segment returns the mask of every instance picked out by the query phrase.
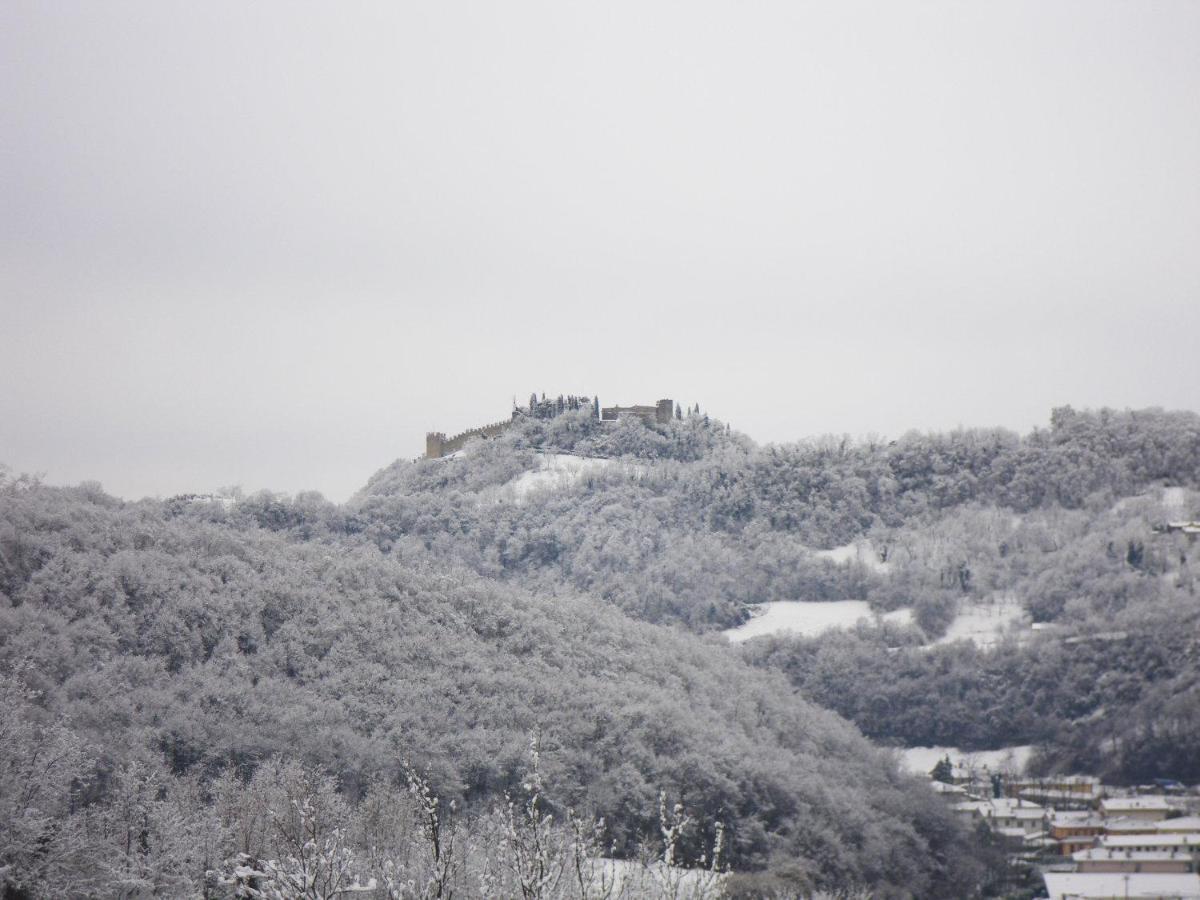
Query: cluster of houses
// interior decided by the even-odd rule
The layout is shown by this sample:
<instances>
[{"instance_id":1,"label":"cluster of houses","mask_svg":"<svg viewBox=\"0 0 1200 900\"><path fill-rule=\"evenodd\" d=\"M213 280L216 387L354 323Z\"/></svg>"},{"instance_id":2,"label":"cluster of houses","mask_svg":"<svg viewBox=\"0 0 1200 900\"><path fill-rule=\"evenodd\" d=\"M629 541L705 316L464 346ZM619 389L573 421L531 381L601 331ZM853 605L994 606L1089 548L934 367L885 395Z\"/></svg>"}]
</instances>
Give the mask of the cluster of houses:
<instances>
[{"instance_id":1,"label":"cluster of houses","mask_svg":"<svg viewBox=\"0 0 1200 900\"><path fill-rule=\"evenodd\" d=\"M1200 521L1171 521L1153 527L1153 531L1160 534L1182 533L1192 537L1200 536Z\"/></svg>"},{"instance_id":2,"label":"cluster of houses","mask_svg":"<svg viewBox=\"0 0 1200 900\"><path fill-rule=\"evenodd\" d=\"M972 823L984 822L1004 843L1014 866L1036 867L1042 875L1047 895L1053 900L1200 900L1200 796L1177 783L1165 782L1139 789L1107 789L1096 777L1085 775L1028 778L953 765L948 759L934 770L933 788L950 802L957 813Z\"/></svg>"}]
</instances>

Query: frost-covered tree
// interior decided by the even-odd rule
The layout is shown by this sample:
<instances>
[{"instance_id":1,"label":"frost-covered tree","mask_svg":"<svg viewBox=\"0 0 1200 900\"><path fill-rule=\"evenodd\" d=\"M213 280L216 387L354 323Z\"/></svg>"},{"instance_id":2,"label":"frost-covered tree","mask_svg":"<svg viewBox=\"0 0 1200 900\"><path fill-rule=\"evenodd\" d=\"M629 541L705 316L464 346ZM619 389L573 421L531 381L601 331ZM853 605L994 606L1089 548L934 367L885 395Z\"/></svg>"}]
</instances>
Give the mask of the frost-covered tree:
<instances>
[{"instance_id":1,"label":"frost-covered tree","mask_svg":"<svg viewBox=\"0 0 1200 900\"><path fill-rule=\"evenodd\" d=\"M80 783L88 775L88 749L83 741L37 706L37 694L25 683L30 670L24 666L12 674L0 674L0 894L7 889L41 897L47 885L62 885L68 889L83 888L89 883L88 869L91 859L87 838L80 817L73 815Z\"/></svg>"}]
</instances>

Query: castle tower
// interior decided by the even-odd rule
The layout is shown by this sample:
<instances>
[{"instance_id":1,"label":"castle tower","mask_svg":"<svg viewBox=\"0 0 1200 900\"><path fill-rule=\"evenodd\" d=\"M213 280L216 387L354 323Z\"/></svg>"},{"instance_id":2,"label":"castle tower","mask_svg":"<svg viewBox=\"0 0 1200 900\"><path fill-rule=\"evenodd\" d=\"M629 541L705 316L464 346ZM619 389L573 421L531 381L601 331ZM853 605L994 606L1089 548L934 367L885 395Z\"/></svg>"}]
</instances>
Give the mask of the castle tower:
<instances>
[{"instance_id":1,"label":"castle tower","mask_svg":"<svg viewBox=\"0 0 1200 900\"><path fill-rule=\"evenodd\" d=\"M657 424L666 424L670 423L674 415L674 403L672 399L661 399L657 401L655 420Z\"/></svg>"},{"instance_id":2,"label":"castle tower","mask_svg":"<svg viewBox=\"0 0 1200 900\"><path fill-rule=\"evenodd\" d=\"M443 449L446 438L445 433L435 432L429 432L426 436L426 458L431 459L441 458L443 455Z\"/></svg>"}]
</instances>

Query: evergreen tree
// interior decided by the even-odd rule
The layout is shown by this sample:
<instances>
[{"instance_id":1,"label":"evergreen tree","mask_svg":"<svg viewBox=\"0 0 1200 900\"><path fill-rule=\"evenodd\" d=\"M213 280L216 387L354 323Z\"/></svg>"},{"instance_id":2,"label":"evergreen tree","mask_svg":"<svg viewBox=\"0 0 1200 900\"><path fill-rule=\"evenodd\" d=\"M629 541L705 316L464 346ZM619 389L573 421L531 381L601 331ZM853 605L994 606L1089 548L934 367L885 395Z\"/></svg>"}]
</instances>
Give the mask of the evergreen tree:
<instances>
[{"instance_id":1,"label":"evergreen tree","mask_svg":"<svg viewBox=\"0 0 1200 900\"><path fill-rule=\"evenodd\" d=\"M953 784L953 767L948 754L935 764L930 773L933 780L948 784Z\"/></svg>"}]
</instances>

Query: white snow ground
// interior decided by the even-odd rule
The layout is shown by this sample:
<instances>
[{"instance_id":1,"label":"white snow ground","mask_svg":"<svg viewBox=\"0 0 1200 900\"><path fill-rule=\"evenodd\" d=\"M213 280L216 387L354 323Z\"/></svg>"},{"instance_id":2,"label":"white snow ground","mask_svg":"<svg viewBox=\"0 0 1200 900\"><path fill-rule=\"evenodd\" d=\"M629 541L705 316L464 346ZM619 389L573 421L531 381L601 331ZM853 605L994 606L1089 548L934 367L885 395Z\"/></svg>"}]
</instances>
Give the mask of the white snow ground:
<instances>
[{"instance_id":1,"label":"white snow ground","mask_svg":"<svg viewBox=\"0 0 1200 900\"><path fill-rule=\"evenodd\" d=\"M726 630L722 633L732 642L737 643L759 636L781 633L790 633L807 637L816 636L833 629L853 627L860 619L874 620L874 615L865 601L848 600L819 602L781 601L758 604L752 607L752 618L738 627ZM880 618L886 621L893 621L905 624L911 620L911 610L903 609L885 614Z\"/></svg>"},{"instance_id":2,"label":"white snow ground","mask_svg":"<svg viewBox=\"0 0 1200 900\"><path fill-rule=\"evenodd\" d=\"M612 896L674 896L699 900L718 896L720 884L726 877L725 873L699 869L685 869L673 866L669 867L658 861L643 864L637 861L621 860L604 857L596 860L590 879L601 894L603 888L610 887Z\"/></svg>"},{"instance_id":3,"label":"white snow ground","mask_svg":"<svg viewBox=\"0 0 1200 900\"><path fill-rule=\"evenodd\" d=\"M535 490L568 487L580 481L589 474L596 473L619 464L615 459L582 457L565 454L546 453L539 456L540 469L523 473L504 486L511 489L515 499L522 500Z\"/></svg>"},{"instance_id":4,"label":"white snow ground","mask_svg":"<svg viewBox=\"0 0 1200 900\"><path fill-rule=\"evenodd\" d=\"M865 601L840 601L818 602L778 601L751 606L752 618L742 625L722 632L734 643L765 635L788 633L812 638L833 629L853 627L860 620L876 621L875 615ZM992 599L964 603L945 635L928 646L966 639L983 648L993 646L1014 628L1020 634L1032 635L1029 618L1016 598L1011 595L1000 595ZM909 607L882 614L877 620L903 625L912 623L912 611Z\"/></svg>"},{"instance_id":5,"label":"white snow ground","mask_svg":"<svg viewBox=\"0 0 1200 900\"><path fill-rule=\"evenodd\" d=\"M1008 594L1001 594L990 599L964 603L960 607L958 615L948 628L946 633L933 644L943 644L967 638L983 649L995 645L1014 627L1027 634L1032 634L1031 620L1015 596Z\"/></svg>"},{"instance_id":6,"label":"white snow ground","mask_svg":"<svg viewBox=\"0 0 1200 900\"><path fill-rule=\"evenodd\" d=\"M539 454L539 469L525 472L505 484L481 492L481 501L497 503L522 503L532 492L567 488L581 481L588 476L607 470L618 469L636 477L642 473L642 467L608 458L585 457L555 453Z\"/></svg>"},{"instance_id":7,"label":"white snow ground","mask_svg":"<svg viewBox=\"0 0 1200 900\"><path fill-rule=\"evenodd\" d=\"M1163 489L1162 504L1165 509L1172 513L1183 513L1186 501L1186 490L1182 487L1167 487Z\"/></svg>"},{"instance_id":8,"label":"white snow ground","mask_svg":"<svg viewBox=\"0 0 1200 900\"><path fill-rule=\"evenodd\" d=\"M846 563L857 561L879 573L886 573L889 569L889 564L880 560L878 554L869 542L858 541L828 550L813 551L815 556L826 559L836 563Z\"/></svg>"},{"instance_id":9,"label":"white snow ground","mask_svg":"<svg viewBox=\"0 0 1200 900\"><path fill-rule=\"evenodd\" d=\"M902 767L915 774L928 774L939 761L949 754L952 764L968 768L987 768L994 772L999 771L1023 773L1033 749L1032 745L1019 745L988 751L966 752L953 747L938 746L905 748L900 751Z\"/></svg>"}]
</instances>

